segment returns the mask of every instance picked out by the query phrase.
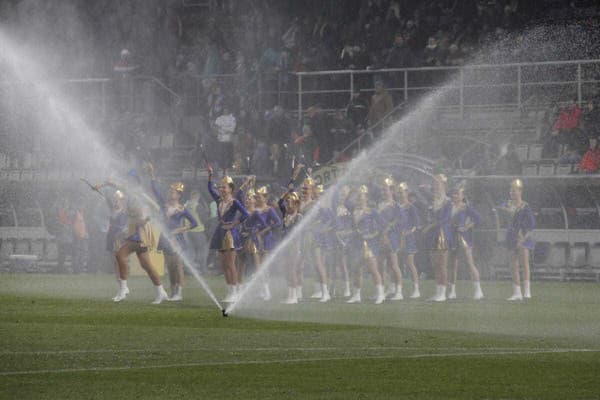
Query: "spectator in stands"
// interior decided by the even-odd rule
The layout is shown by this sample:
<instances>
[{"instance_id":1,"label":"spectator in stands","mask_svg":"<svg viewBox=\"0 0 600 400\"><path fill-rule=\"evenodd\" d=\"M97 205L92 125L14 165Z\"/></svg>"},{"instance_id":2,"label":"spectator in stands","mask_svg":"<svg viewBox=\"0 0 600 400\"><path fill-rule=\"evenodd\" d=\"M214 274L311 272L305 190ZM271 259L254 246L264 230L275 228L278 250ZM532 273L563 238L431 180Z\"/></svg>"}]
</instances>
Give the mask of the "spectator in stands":
<instances>
[{"instance_id":1,"label":"spectator in stands","mask_svg":"<svg viewBox=\"0 0 600 400\"><path fill-rule=\"evenodd\" d=\"M589 174L597 173L599 169L600 165L600 149L598 146L598 141L597 137L589 137L589 148L583 156L577 168L580 173Z\"/></svg>"},{"instance_id":2,"label":"spectator in stands","mask_svg":"<svg viewBox=\"0 0 600 400\"><path fill-rule=\"evenodd\" d=\"M411 50L408 46L405 40L402 32L397 32L395 35L394 42L393 46L389 50L385 65L388 68L405 68L414 66L415 57Z\"/></svg>"},{"instance_id":3,"label":"spectator in stands","mask_svg":"<svg viewBox=\"0 0 600 400\"><path fill-rule=\"evenodd\" d=\"M227 168L231 167L233 161L234 141L234 134L236 127L236 119L235 117L226 104L223 109L223 114L216 118L214 123L217 133L217 140L219 144L219 150L217 156L219 157L218 161L221 168Z\"/></svg>"},{"instance_id":4,"label":"spectator in stands","mask_svg":"<svg viewBox=\"0 0 600 400\"><path fill-rule=\"evenodd\" d=\"M366 97L362 95L361 91L357 87L352 94L351 99L349 103L346 107L346 115L356 126L361 125L365 125L367 121L367 117L369 112L369 101Z\"/></svg>"},{"instance_id":5,"label":"spectator in stands","mask_svg":"<svg viewBox=\"0 0 600 400\"><path fill-rule=\"evenodd\" d=\"M595 107L596 101L594 100L590 100L585 107L582 112L581 121L581 126L583 130L588 137L597 137L600 133L600 114L599 110Z\"/></svg>"},{"instance_id":6,"label":"spectator in stands","mask_svg":"<svg viewBox=\"0 0 600 400\"><path fill-rule=\"evenodd\" d=\"M424 60L423 64L426 66L441 66L443 61L440 57L440 51L437 41L435 37L431 36L428 40L428 42L423 52L423 60Z\"/></svg>"},{"instance_id":7,"label":"spectator in stands","mask_svg":"<svg viewBox=\"0 0 600 400\"><path fill-rule=\"evenodd\" d=\"M464 58L457 44L452 44L449 48L449 52L447 57L446 58L445 65L452 66L462 66L464 63Z\"/></svg>"},{"instance_id":8,"label":"spectator in stands","mask_svg":"<svg viewBox=\"0 0 600 400\"><path fill-rule=\"evenodd\" d=\"M318 161L318 144L314 136L313 131L310 125L304 124L302 131L302 135L296 138L294 143L297 147L299 155L299 160L304 163L311 167L313 166L315 161Z\"/></svg>"},{"instance_id":9,"label":"spectator in stands","mask_svg":"<svg viewBox=\"0 0 600 400\"><path fill-rule=\"evenodd\" d=\"M521 172L521 164L514 144L510 143L505 148L500 150L500 156L495 164L495 174L500 175L519 175Z\"/></svg>"},{"instance_id":10,"label":"spectator in stands","mask_svg":"<svg viewBox=\"0 0 600 400\"><path fill-rule=\"evenodd\" d=\"M125 78L130 76L139 69L139 65L134 62L128 49L123 49L120 54L120 58L113 68L114 72L120 75L120 77Z\"/></svg>"},{"instance_id":11,"label":"spectator in stands","mask_svg":"<svg viewBox=\"0 0 600 400\"><path fill-rule=\"evenodd\" d=\"M560 108L558 117L552 125L550 132L546 137L544 141L544 156L549 158L556 157L557 153L560 155L566 152L568 149L572 151L583 151L587 143L587 139L580 129L581 108L577 105L576 100L572 100ZM562 150L558 149L560 145L564 146Z\"/></svg>"},{"instance_id":12,"label":"spectator in stands","mask_svg":"<svg viewBox=\"0 0 600 400\"><path fill-rule=\"evenodd\" d=\"M384 88L382 79L375 82L375 94L372 96L368 116L368 120L369 126L372 126L378 122L388 114L393 108L393 103L391 95Z\"/></svg>"}]
</instances>

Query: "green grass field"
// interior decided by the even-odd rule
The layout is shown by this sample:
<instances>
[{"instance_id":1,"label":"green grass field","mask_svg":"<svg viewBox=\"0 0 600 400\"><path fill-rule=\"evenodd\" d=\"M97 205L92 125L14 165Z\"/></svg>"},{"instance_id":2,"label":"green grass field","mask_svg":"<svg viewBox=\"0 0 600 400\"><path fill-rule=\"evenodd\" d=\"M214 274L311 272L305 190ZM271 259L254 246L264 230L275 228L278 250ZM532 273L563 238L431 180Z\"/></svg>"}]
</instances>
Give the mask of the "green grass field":
<instances>
[{"instance_id":1,"label":"green grass field","mask_svg":"<svg viewBox=\"0 0 600 400\"><path fill-rule=\"evenodd\" d=\"M290 307L274 302L265 307L253 302L225 319L192 279L188 278L185 303L150 305L154 292L147 278L133 278L130 283L132 293L124 303L111 303L116 283L107 275L0 275L0 397L8 399L168 399L172 398L219 399L369 399L376 398L501 399L524 398L533 399L600 398L600 286L590 283L533 283L534 300L514 305L503 300L510 292L509 282L483 283L486 299L478 304L467 299L471 288L464 282L458 292L466 297L451 303L433 304L421 300L390 303L347 305L340 300L324 305L311 302ZM210 285L222 296L224 288L219 278L210 278ZM432 294L432 283L426 282L423 293Z\"/></svg>"}]
</instances>

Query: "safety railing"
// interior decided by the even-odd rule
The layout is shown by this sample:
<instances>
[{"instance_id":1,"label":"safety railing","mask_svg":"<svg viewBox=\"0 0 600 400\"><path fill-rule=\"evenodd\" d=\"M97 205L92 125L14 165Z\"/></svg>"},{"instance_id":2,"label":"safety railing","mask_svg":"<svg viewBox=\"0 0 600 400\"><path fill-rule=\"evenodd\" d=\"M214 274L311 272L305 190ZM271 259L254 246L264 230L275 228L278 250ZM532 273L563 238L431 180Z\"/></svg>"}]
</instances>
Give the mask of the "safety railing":
<instances>
[{"instance_id":1,"label":"safety railing","mask_svg":"<svg viewBox=\"0 0 600 400\"><path fill-rule=\"evenodd\" d=\"M300 119L305 108L327 101L329 107L343 108L348 102L353 91L357 90L368 93L373 92L373 82L380 79L396 103L403 102L411 103L420 99L428 93L440 92L436 107L459 112L476 109L506 107L522 109L529 99L536 97L540 103L554 104L558 101L573 100L582 103L593 97L600 86L600 60L575 60L573 61L559 61L470 65L458 67L430 67L366 70L350 70L299 72L295 74L297 81L295 109ZM288 91L284 94L288 96L294 94Z\"/></svg>"}]
</instances>

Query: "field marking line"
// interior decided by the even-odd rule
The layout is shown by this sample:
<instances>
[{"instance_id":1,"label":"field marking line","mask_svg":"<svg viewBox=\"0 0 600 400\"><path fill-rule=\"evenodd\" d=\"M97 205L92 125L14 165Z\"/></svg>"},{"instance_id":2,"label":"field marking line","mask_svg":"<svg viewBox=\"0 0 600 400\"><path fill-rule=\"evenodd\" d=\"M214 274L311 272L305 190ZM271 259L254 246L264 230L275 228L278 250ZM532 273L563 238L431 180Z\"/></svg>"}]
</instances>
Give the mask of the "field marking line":
<instances>
[{"instance_id":1,"label":"field marking line","mask_svg":"<svg viewBox=\"0 0 600 400\"><path fill-rule=\"evenodd\" d=\"M592 349L549 349L547 350L518 351L482 352L446 353L428 353L400 356L387 355L385 356L324 357L318 358L304 358L277 360L262 360L228 361L186 363L153 365L79 368L61 369L10 371L0 372L0 376L11 376L64 373L91 372L124 371L155 369L182 368L197 367L251 365L288 364L310 362L363 360L366 359L374 360L379 359L415 359L457 357L486 356L518 355L541 354L572 353L595 352L600 352L600 350Z\"/></svg>"},{"instance_id":2,"label":"field marking line","mask_svg":"<svg viewBox=\"0 0 600 400\"><path fill-rule=\"evenodd\" d=\"M25 355L52 355L108 353L163 353L196 352L210 351L219 352L267 352L304 351L308 352L317 351L326 351L349 350L349 347L339 346L332 346L330 347L268 347L246 348L221 348L205 347L185 349L170 349L166 348L156 349L88 349L56 350L20 351L0 351L0 356ZM436 347L435 350L454 351L476 350L485 351L527 351L550 350L558 350L550 348L546 349L542 348L510 347L487 347L483 348L463 347ZM409 350L421 350L425 347L397 346L369 346L365 347L352 347L351 350L366 351ZM588 351L591 349L564 349L575 351Z\"/></svg>"}]
</instances>

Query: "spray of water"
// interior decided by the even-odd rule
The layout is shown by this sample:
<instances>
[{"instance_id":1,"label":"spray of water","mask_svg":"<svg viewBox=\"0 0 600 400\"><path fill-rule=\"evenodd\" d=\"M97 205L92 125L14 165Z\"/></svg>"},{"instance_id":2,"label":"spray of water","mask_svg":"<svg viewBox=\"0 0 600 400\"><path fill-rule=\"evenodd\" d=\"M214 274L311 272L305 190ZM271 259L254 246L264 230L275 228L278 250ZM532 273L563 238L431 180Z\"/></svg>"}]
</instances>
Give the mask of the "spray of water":
<instances>
[{"instance_id":1,"label":"spray of water","mask_svg":"<svg viewBox=\"0 0 600 400\"><path fill-rule=\"evenodd\" d=\"M304 215L302 220L290 233L267 257L260 268L247 284L236 302L229 305L225 311L229 314L252 304L251 298L257 284L264 281L265 277L274 266L285 264L285 255L292 244L300 240L310 226L314 224L317 218L319 205L327 206L331 204L334 194L338 187L362 181L368 178L377 159L385 154L388 149L402 147L407 133L417 131L430 116L433 107L448 89L441 89L425 98L406 116L382 133L381 138L368 150L361 153L350 162L345 171L339 178L334 187L329 188L325 195L320 198L318 204L310 210L308 214Z\"/></svg>"},{"instance_id":2,"label":"spray of water","mask_svg":"<svg viewBox=\"0 0 600 400\"><path fill-rule=\"evenodd\" d=\"M51 118L57 121L62 121L62 126L69 130L68 133L72 139L77 139L77 153L83 157L74 161L80 165L72 165L71 170L81 169L89 171L128 171L127 165L113 155L102 139L103 135L91 128L81 116L82 114L74 104L60 95L60 91L44 78L44 72L32 53L17 47L7 34L0 30L0 56L11 75L21 82L28 83L27 88L33 91L36 96L44 100L40 105L44 109L38 110L47 118ZM179 256L187 269L194 277L215 305L221 310L222 307L213 292L184 252L178 251ZM158 221L163 232L169 232L158 215L153 215L153 222ZM133 195L150 197L141 188L132 189ZM177 245L169 235L165 234L165 236L173 248L177 249Z\"/></svg>"}]
</instances>

